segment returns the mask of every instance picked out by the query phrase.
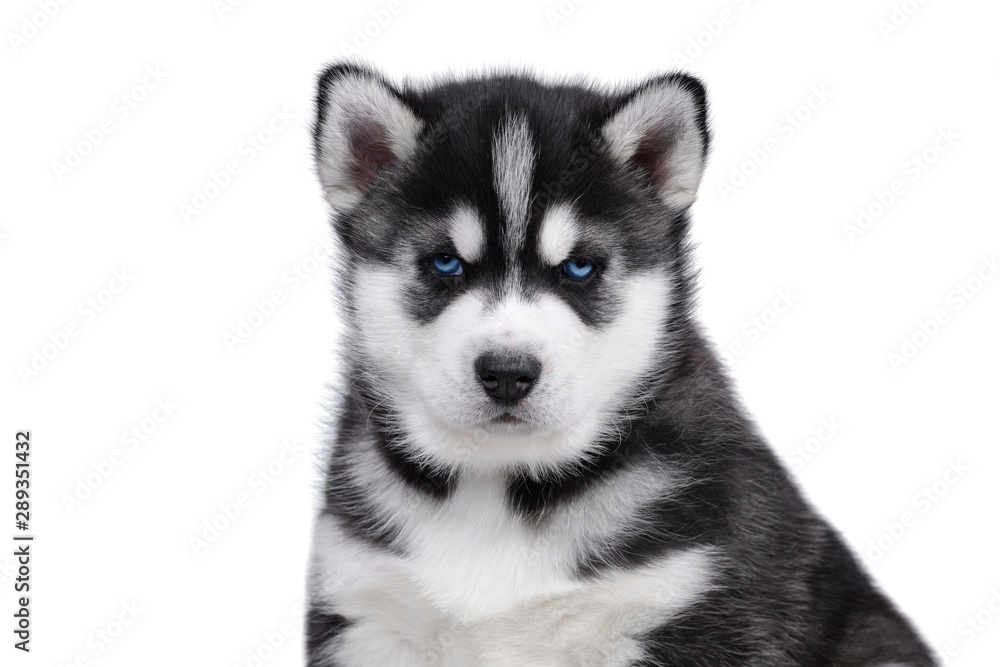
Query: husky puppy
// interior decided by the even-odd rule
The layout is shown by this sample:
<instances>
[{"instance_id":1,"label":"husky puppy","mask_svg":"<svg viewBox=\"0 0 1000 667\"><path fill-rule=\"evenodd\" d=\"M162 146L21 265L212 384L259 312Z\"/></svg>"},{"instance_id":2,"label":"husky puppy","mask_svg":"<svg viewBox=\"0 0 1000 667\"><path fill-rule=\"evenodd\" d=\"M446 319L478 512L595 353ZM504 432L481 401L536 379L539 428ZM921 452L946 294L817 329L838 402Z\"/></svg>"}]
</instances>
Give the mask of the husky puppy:
<instances>
[{"instance_id":1,"label":"husky puppy","mask_svg":"<svg viewBox=\"0 0 1000 667\"><path fill-rule=\"evenodd\" d=\"M618 91L579 82L547 83L520 72L399 86L361 64L336 64L320 75L314 131L315 161L341 250L337 268L345 324L340 402L314 534L309 589L307 657L310 667L669 666L923 667L936 664L908 622L874 586L836 532L807 504L738 401L723 368L692 314L695 281L688 238L689 216L709 148L705 89L697 79L673 72Z\"/></svg>"}]
</instances>

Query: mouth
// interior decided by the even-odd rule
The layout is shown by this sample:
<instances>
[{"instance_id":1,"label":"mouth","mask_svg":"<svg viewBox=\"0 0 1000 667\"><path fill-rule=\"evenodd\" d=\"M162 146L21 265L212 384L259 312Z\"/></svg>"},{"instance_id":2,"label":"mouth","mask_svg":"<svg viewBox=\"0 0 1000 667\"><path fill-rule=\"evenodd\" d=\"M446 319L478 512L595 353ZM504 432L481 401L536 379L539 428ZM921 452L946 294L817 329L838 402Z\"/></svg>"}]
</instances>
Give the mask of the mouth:
<instances>
[{"instance_id":1,"label":"mouth","mask_svg":"<svg viewBox=\"0 0 1000 667\"><path fill-rule=\"evenodd\" d=\"M478 415L474 422L475 427L482 429L489 433L500 435L525 435L536 431L540 426L528 406L519 404L502 406L496 405L490 406Z\"/></svg>"},{"instance_id":2,"label":"mouth","mask_svg":"<svg viewBox=\"0 0 1000 667\"><path fill-rule=\"evenodd\" d=\"M505 414L498 416L491 420L493 423L504 424L517 424L524 423L524 420L518 417L511 414Z\"/></svg>"}]
</instances>

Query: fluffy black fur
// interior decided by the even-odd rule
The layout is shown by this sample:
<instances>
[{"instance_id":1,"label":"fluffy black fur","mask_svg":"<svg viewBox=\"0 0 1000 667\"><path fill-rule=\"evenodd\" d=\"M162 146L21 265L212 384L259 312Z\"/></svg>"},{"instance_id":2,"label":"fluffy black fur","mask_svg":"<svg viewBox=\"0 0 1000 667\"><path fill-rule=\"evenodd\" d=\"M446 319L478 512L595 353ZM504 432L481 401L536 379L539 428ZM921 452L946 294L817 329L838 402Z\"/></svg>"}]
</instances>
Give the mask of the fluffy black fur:
<instances>
[{"instance_id":1,"label":"fluffy black fur","mask_svg":"<svg viewBox=\"0 0 1000 667\"><path fill-rule=\"evenodd\" d=\"M614 470L660 461L685 472L694 482L656 508L653 522L624 543L601 545L578 562L579 577L592 577L610 568L629 568L678 549L711 544L724 554L717 588L676 618L644 637L649 652L641 667L797 666L802 667L869 667L892 664L927 667L935 664L930 652L905 619L875 587L840 537L806 502L736 399L724 370L693 317L694 272L690 264L687 215L666 209L643 180L650 166L642 151L626 169L611 161L598 129L641 90L662 80L674 80L695 96L705 152L710 144L704 86L693 77L674 73L613 94L582 83L546 84L523 74L494 74L415 87L396 87L358 64L330 66L319 78L316 128L325 121L331 84L349 73L378 79L425 124L417 156L378 178L357 207L339 212L335 227L351 262L391 263L400 241L423 243L427 254L439 252L437 222L459 198L469 201L484 215L490 248L498 246L503 222L490 171L491 138L499 122L514 110L526 119L539 146L533 182L529 238L552 203L573 200L584 218L605 221L587 235L605 237L606 246L629 249L622 257L630 271L670 265L676 304L667 327L674 348L648 393L622 416L626 436L604 444L596 456L542 477L515 471L508 480L509 510L530 524L542 526L550 509L588 493L588 487ZM399 481L444 503L462 471L441 469L417 460L407 452L406 435L395 430L368 386L358 359L347 359L346 376L355 380L345 398L327 476L325 509L349 531L378 549L399 550L394 528L372 522L364 509L365 497L344 480L353 441L373 435ZM559 293L589 326L600 327L615 318L619 303L614 289L599 284L577 292L567 290L527 245L521 260L534 285ZM429 280L410 287L408 306L415 320L431 321L465 288L499 283L506 259L498 253L485 257L458 285ZM318 648L352 621L315 611L309 618L309 654L318 665ZM347 337L351 338L351 292L365 288L346 281Z\"/></svg>"}]
</instances>

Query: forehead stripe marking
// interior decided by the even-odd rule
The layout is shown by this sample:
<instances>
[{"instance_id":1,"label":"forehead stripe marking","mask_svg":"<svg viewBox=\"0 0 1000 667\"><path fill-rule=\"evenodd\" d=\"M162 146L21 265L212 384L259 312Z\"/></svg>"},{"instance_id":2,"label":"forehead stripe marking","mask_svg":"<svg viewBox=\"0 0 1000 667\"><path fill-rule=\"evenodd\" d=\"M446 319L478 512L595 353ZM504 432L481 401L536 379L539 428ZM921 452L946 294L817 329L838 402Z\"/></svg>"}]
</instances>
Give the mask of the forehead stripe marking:
<instances>
[{"instance_id":1,"label":"forehead stripe marking","mask_svg":"<svg viewBox=\"0 0 1000 667\"><path fill-rule=\"evenodd\" d=\"M508 117L494 138L493 155L493 170L494 184L506 224L506 232L504 236L504 249L507 255L509 264L513 265L516 254L524 245L528 221L531 184L535 159L535 152L530 131L524 117Z\"/></svg>"}]
</instances>

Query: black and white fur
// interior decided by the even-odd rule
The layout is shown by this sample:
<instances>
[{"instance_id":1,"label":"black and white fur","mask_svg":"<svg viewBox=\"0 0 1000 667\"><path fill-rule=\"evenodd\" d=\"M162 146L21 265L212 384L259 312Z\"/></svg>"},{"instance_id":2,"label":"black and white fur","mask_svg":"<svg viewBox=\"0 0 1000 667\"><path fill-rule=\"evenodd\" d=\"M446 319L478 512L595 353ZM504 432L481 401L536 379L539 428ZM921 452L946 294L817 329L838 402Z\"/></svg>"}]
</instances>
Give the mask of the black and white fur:
<instances>
[{"instance_id":1,"label":"black and white fur","mask_svg":"<svg viewBox=\"0 0 1000 667\"><path fill-rule=\"evenodd\" d=\"M398 87L364 66L340 63L320 75L314 136L317 166L342 250L338 270L346 323L340 404L315 531L309 588L307 663L313 667L400 666L735 666L924 667L935 663L911 627L869 580L835 531L809 507L734 396L729 381L692 315L694 278L687 238L689 213L705 163L709 141L704 87L691 76L670 73L615 92L583 83L546 83L516 72ZM538 365L509 386L530 389L518 400L499 401L480 365L484 357ZM438 274L437 256L460 258L464 270L458 277ZM593 266L588 280L571 279L562 267L570 260Z\"/></svg>"}]
</instances>

